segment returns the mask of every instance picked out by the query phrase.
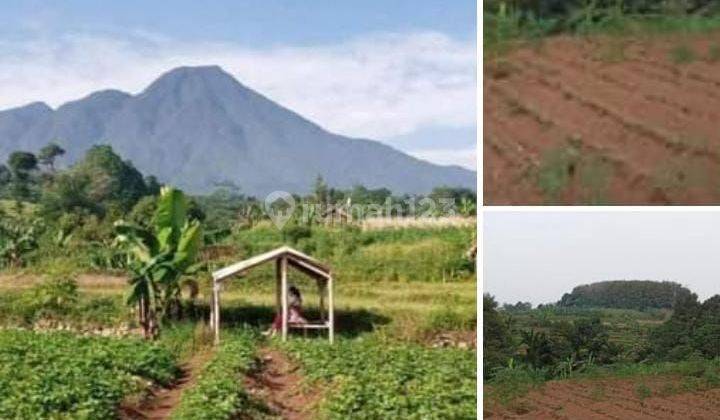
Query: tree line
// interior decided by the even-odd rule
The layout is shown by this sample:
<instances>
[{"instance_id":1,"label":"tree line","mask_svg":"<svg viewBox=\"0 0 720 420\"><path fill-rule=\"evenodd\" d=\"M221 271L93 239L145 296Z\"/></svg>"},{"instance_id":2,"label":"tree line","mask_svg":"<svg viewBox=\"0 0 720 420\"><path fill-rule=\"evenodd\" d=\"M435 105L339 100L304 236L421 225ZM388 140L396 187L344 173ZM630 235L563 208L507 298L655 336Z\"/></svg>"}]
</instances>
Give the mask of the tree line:
<instances>
[{"instance_id":1,"label":"tree line","mask_svg":"<svg viewBox=\"0 0 720 420\"><path fill-rule=\"evenodd\" d=\"M630 344L621 344L611 341L608 328L601 320L596 311L574 313L574 320L568 321L539 315L547 315L548 308L533 309L530 313L537 313L539 321L528 327L519 327L514 317L516 313L501 310L493 297L487 294L483 296L484 368L484 377L489 380L511 364L543 375L546 379L568 377L574 372L598 365L608 365L622 362L639 363L688 360L694 358L714 359L720 356L720 295L716 295L701 303L695 293L679 293L673 303L671 315L657 327L651 327L646 337L635 337L640 341Z\"/></svg>"},{"instance_id":2,"label":"tree line","mask_svg":"<svg viewBox=\"0 0 720 420\"><path fill-rule=\"evenodd\" d=\"M558 304L562 307L596 307L644 310L654 308L658 309L662 308L669 309L680 298L691 294L690 290L675 282L663 281L619 280L615 281L606 281L577 286L569 293L564 294Z\"/></svg>"},{"instance_id":3,"label":"tree line","mask_svg":"<svg viewBox=\"0 0 720 420\"><path fill-rule=\"evenodd\" d=\"M122 255L114 250L114 221L122 219L144 228L151 228L153 216L157 208L161 182L153 175L143 175L129 160L125 160L108 145L94 145L87 150L84 156L72 165L61 165L66 151L56 142L51 142L36 153L28 151L16 151L10 154L5 164L0 164L0 266L22 267L29 256L36 256L70 244L82 251L92 269L114 269L123 267ZM396 195L386 188L368 188L359 184L349 189L334 188L319 175L305 195L293 195L300 213L304 202L341 207L347 203L373 205L379 210L374 215L382 216L394 211L406 212L410 203L444 199L457 203L456 212L468 216L475 215L476 196L474 191L462 188L438 187L427 195ZM212 244L220 242L235 230L248 228L267 218L264 200L242 193L242 187L230 182L217 184L215 191L205 195L187 196L187 213L189 218L203 223L203 243ZM297 214L288 225L288 229L304 229ZM305 223L310 224L322 221L322 217L310 217Z\"/></svg>"}]
</instances>

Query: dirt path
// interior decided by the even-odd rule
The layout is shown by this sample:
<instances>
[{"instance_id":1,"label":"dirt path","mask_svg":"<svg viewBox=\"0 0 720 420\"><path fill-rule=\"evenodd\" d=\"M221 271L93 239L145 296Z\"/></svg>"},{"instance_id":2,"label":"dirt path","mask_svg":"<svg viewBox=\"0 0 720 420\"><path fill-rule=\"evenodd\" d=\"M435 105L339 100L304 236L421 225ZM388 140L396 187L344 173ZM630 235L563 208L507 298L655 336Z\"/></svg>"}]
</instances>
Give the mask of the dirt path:
<instances>
[{"instance_id":1,"label":"dirt path","mask_svg":"<svg viewBox=\"0 0 720 420\"><path fill-rule=\"evenodd\" d=\"M127 419L134 419L157 420L168 419L173 411L179 403L183 392L193 386L199 373L208 360L212 357L212 351L206 350L194 354L193 357L181 366L182 373L178 380L168 388L159 388L155 390L152 397L138 408L124 408L122 418Z\"/></svg>"},{"instance_id":2,"label":"dirt path","mask_svg":"<svg viewBox=\"0 0 720 420\"><path fill-rule=\"evenodd\" d=\"M282 352L271 348L262 348L258 353L259 364L258 368L245 378L245 386L249 394L263 402L273 414L288 420L301 420L314 418L315 408L321 397L321 392L316 389L303 389L302 383L303 378L298 371L298 367L293 364Z\"/></svg>"}]
</instances>

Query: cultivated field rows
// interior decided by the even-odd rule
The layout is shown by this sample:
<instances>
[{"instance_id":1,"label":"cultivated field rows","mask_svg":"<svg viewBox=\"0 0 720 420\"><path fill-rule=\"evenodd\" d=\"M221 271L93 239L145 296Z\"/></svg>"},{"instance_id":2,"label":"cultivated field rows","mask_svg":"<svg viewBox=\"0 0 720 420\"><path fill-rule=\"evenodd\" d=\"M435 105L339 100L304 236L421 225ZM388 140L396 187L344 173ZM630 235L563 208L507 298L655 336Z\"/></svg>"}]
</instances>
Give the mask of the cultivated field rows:
<instances>
[{"instance_id":1,"label":"cultivated field rows","mask_svg":"<svg viewBox=\"0 0 720 420\"><path fill-rule=\"evenodd\" d=\"M672 378L648 378L639 380L589 380L579 381L571 380L550 382L522 398L510 407L490 407L484 414L490 418L557 419L673 419L681 418L704 419L715 419L720 409L720 389L691 392L678 391L680 383Z\"/></svg>"},{"instance_id":2,"label":"cultivated field rows","mask_svg":"<svg viewBox=\"0 0 720 420\"><path fill-rule=\"evenodd\" d=\"M720 201L720 142L720 89L720 64L702 58L712 45L709 39L683 41L699 57L691 63L674 63L670 57L678 41L556 38L547 41L537 48L525 47L488 61L485 70L484 98L485 140L484 150L485 198L488 204L529 204L553 202L630 204L713 203ZM566 157L552 160L553 153Z\"/></svg>"}]
</instances>

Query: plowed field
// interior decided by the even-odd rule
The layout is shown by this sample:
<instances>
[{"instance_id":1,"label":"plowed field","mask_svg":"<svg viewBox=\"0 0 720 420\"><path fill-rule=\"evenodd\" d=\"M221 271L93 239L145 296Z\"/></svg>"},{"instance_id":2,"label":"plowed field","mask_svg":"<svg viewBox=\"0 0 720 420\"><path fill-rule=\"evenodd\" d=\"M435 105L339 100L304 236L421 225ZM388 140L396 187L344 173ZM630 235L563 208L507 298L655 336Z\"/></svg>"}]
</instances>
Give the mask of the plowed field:
<instances>
[{"instance_id":1,"label":"plowed field","mask_svg":"<svg viewBox=\"0 0 720 420\"><path fill-rule=\"evenodd\" d=\"M641 381L632 380L553 381L513 403L511 407L485 407L485 418L553 419L720 419L720 389L692 392L682 391L682 381L666 378L653 378Z\"/></svg>"},{"instance_id":2,"label":"plowed field","mask_svg":"<svg viewBox=\"0 0 720 420\"><path fill-rule=\"evenodd\" d=\"M720 204L720 33L701 36L657 39L581 38L561 37L548 39L538 46L523 47L484 61L484 196L486 204Z\"/></svg>"}]
</instances>

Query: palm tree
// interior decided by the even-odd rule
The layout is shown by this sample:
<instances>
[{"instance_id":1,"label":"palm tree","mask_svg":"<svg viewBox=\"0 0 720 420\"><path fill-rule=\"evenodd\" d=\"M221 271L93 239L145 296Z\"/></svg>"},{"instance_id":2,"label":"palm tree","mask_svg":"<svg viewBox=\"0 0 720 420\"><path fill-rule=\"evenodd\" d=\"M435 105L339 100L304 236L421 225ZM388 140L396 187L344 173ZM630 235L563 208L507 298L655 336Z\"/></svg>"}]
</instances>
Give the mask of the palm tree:
<instances>
[{"instance_id":1,"label":"palm tree","mask_svg":"<svg viewBox=\"0 0 720 420\"><path fill-rule=\"evenodd\" d=\"M183 284L182 277L196 272L200 267L195 261L202 243L201 224L196 220L189 220L187 216L188 203L182 191L168 187L163 187L158 198L158 205L150 228L144 228L121 221L115 223L117 234L116 240L127 251L129 267L132 273L130 293L127 302L131 305L137 305L140 324L147 338L157 337L160 325L173 308L178 308Z\"/></svg>"}]
</instances>

